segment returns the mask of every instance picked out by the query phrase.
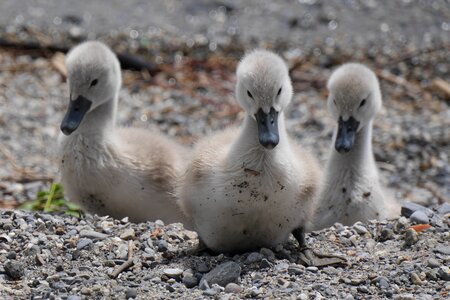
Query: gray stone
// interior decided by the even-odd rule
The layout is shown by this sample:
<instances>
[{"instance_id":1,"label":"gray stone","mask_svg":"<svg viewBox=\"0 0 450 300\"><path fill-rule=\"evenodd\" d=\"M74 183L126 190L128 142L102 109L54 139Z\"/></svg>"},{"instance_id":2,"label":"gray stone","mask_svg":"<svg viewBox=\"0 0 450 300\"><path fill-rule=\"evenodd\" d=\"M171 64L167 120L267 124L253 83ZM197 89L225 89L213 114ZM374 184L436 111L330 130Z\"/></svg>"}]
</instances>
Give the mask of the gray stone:
<instances>
[{"instance_id":1,"label":"gray stone","mask_svg":"<svg viewBox=\"0 0 450 300\"><path fill-rule=\"evenodd\" d=\"M214 289L210 288L211 289L208 289L204 291L203 292L204 295L209 296L214 296L218 294L218 291Z\"/></svg>"},{"instance_id":2,"label":"gray stone","mask_svg":"<svg viewBox=\"0 0 450 300\"><path fill-rule=\"evenodd\" d=\"M438 271L438 275L441 279L446 281L450 281L450 268L446 266L441 266Z\"/></svg>"},{"instance_id":3,"label":"gray stone","mask_svg":"<svg viewBox=\"0 0 450 300\"><path fill-rule=\"evenodd\" d=\"M264 257L261 261L260 266L261 269L266 268L270 268L274 265L270 262L265 258Z\"/></svg>"},{"instance_id":4,"label":"gray stone","mask_svg":"<svg viewBox=\"0 0 450 300\"><path fill-rule=\"evenodd\" d=\"M439 274L438 276L439 270L438 268L435 268L426 272L426 278L429 280L433 281L437 281L439 278Z\"/></svg>"},{"instance_id":5,"label":"gray stone","mask_svg":"<svg viewBox=\"0 0 450 300\"><path fill-rule=\"evenodd\" d=\"M374 279L375 284L380 288L385 289L386 289L390 287L389 281L386 277L380 276Z\"/></svg>"},{"instance_id":6,"label":"gray stone","mask_svg":"<svg viewBox=\"0 0 450 300\"><path fill-rule=\"evenodd\" d=\"M82 298L80 296L74 295L69 295L67 298L67 300L81 300Z\"/></svg>"},{"instance_id":7,"label":"gray stone","mask_svg":"<svg viewBox=\"0 0 450 300\"><path fill-rule=\"evenodd\" d=\"M267 248L261 248L260 253L262 255L267 258L275 258L275 255L273 251Z\"/></svg>"},{"instance_id":8,"label":"gray stone","mask_svg":"<svg viewBox=\"0 0 450 300\"><path fill-rule=\"evenodd\" d=\"M413 272L412 274L411 272L411 282L416 285L422 285L423 283L423 281L422 281L417 273Z\"/></svg>"},{"instance_id":9,"label":"gray stone","mask_svg":"<svg viewBox=\"0 0 450 300\"><path fill-rule=\"evenodd\" d=\"M440 266L440 265L439 261L433 258L430 258L429 260L428 258L427 265L432 268L436 268Z\"/></svg>"},{"instance_id":10,"label":"gray stone","mask_svg":"<svg viewBox=\"0 0 450 300\"><path fill-rule=\"evenodd\" d=\"M86 238L81 238L77 243L76 248L77 250L81 250L92 244L94 242L90 239Z\"/></svg>"},{"instance_id":11,"label":"gray stone","mask_svg":"<svg viewBox=\"0 0 450 300\"><path fill-rule=\"evenodd\" d=\"M243 288L237 284L235 283L228 283L225 288L225 293L230 293L237 294L241 292L242 292Z\"/></svg>"},{"instance_id":12,"label":"gray stone","mask_svg":"<svg viewBox=\"0 0 450 300\"><path fill-rule=\"evenodd\" d=\"M108 235L103 233L98 232L91 230L81 230L79 234L81 238L89 238L102 240L108 237Z\"/></svg>"},{"instance_id":13,"label":"gray stone","mask_svg":"<svg viewBox=\"0 0 450 300\"><path fill-rule=\"evenodd\" d=\"M24 276L24 266L20 262L8 260L4 265L5 272L8 276L14 280L17 280Z\"/></svg>"},{"instance_id":14,"label":"gray stone","mask_svg":"<svg viewBox=\"0 0 450 300\"><path fill-rule=\"evenodd\" d=\"M440 215L444 215L450 213L450 203L449 203L446 202L439 206L439 209L438 207L437 211Z\"/></svg>"},{"instance_id":15,"label":"gray stone","mask_svg":"<svg viewBox=\"0 0 450 300\"><path fill-rule=\"evenodd\" d=\"M196 270L201 273L206 273L210 271L211 269L205 262L201 261L196 264Z\"/></svg>"},{"instance_id":16,"label":"gray stone","mask_svg":"<svg viewBox=\"0 0 450 300\"><path fill-rule=\"evenodd\" d=\"M136 289L132 288L131 288L126 291L126 299L133 299L137 297L138 293Z\"/></svg>"},{"instance_id":17,"label":"gray stone","mask_svg":"<svg viewBox=\"0 0 450 300\"><path fill-rule=\"evenodd\" d=\"M198 281L197 277L196 277L192 275L186 275L185 277L184 275L182 281L184 285L188 288L192 288L198 285Z\"/></svg>"},{"instance_id":18,"label":"gray stone","mask_svg":"<svg viewBox=\"0 0 450 300\"><path fill-rule=\"evenodd\" d=\"M279 273L287 272L288 268L289 268L289 264L284 262L281 262L275 265L275 270Z\"/></svg>"},{"instance_id":19,"label":"gray stone","mask_svg":"<svg viewBox=\"0 0 450 300\"><path fill-rule=\"evenodd\" d=\"M135 238L135 230L132 228L128 228L126 229L121 233L120 238L124 240L130 240Z\"/></svg>"},{"instance_id":20,"label":"gray stone","mask_svg":"<svg viewBox=\"0 0 450 300\"><path fill-rule=\"evenodd\" d=\"M353 225L353 229L359 234L364 234L368 233L368 231L366 227L360 222L358 222Z\"/></svg>"},{"instance_id":21,"label":"gray stone","mask_svg":"<svg viewBox=\"0 0 450 300\"><path fill-rule=\"evenodd\" d=\"M202 279L199 284L199 288L202 290L206 290L210 288L209 283L208 284L207 280Z\"/></svg>"},{"instance_id":22,"label":"gray stone","mask_svg":"<svg viewBox=\"0 0 450 300\"><path fill-rule=\"evenodd\" d=\"M418 242L418 236L417 232L413 229L407 229L404 235L404 239L405 241L404 246L409 247L407 246L411 246Z\"/></svg>"},{"instance_id":23,"label":"gray stone","mask_svg":"<svg viewBox=\"0 0 450 300\"><path fill-rule=\"evenodd\" d=\"M409 293L404 293L406 294L401 294L394 297L394 300L416 300L415 296L414 295Z\"/></svg>"},{"instance_id":24,"label":"gray stone","mask_svg":"<svg viewBox=\"0 0 450 300\"><path fill-rule=\"evenodd\" d=\"M384 227L381 231L379 239L382 242L392 239L394 234L392 229L391 229Z\"/></svg>"},{"instance_id":25,"label":"gray stone","mask_svg":"<svg viewBox=\"0 0 450 300\"><path fill-rule=\"evenodd\" d=\"M401 215L406 217L410 217L413 213L417 211L421 211L425 213L428 217L432 216L433 214L432 210L429 209L419 204L407 201L406 201L402 203L401 211Z\"/></svg>"},{"instance_id":26,"label":"gray stone","mask_svg":"<svg viewBox=\"0 0 450 300\"><path fill-rule=\"evenodd\" d=\"M25 252L26 255L29 256L35 256L35 255L40 253L41 251L40 247L36 245L32 245L32 246L28 248Z\"/></svg>"},{"instance_id":27,"label":"gray stone","mask_svg":"<svg viewBox=\"0 0 450 300\"><path fill-rule=\"evenodd\" d=\"M247 257L245 262L246 264L250 264L254 263L259 262L261 261L263 257L260 253L256 252L251 252Z\"/></svg>"},{"instance_id":28,"label":"gray stone","mask_svg":"<svg viewBox=\"0 0 450 300\"><path fill-rule=\"evenodd\" d=\"M183 274L183 270L178 268L167 268L169 269L164 269L163 273L170 278L179 279L180 279L182 274Z\"/></svg>"},{"instance_id":29,"label":"gray stone","mask_svg":"<svg viewBox=\"0 0 450 300\"><path fill-rule=\"evenodd\" d=\"M166 289L170 292L172 293L176 291L175 287L172 285L168 284L167 286L166 284Z\"/></svg>"},{"instance_id":30,"label":"gray stone","mask_svg":"<svg viewBox=\"0 0 450 300\"><path fill-rule=\"evenodd\" d=\"M311 272L316 273L318 272L318 268L314 266L310 266L306 268L306 270Z\"/></svg>"},{"instance_id":31,"label":"gray stone","mask_svg":"<svg viewBox=\"0 0 450 300\"><path fill-rule=\"evenodd\" d=\"M411 222L413 222L417 224L428 224L430 220L429 219L425 212L418 210L420 211L416 211L410 215L412 216L408 217L410 218Z\"/></svg>"},{"instance_id":32,"label":"gray stone","mask_svg":"<svg viewBox=\"0 0 450 300\"><path fill-rule=\"evenodd\" d=\"M296 275L300 275L304 273L305 267L301 265L290 265L288 268L288 273L291 274Z\"/></svg>"},{"instance_id":33,"label":"gray stone","mask_svg":"<svg viewBox=\"0 0 450 300\"><path fill-rule=\"evenodd\" d=\"M168 245L167 241L163 240L159 240L157 243L157 247L159 252L164 252L168 250Z\"/></svg>"},{"instance_id":34,"label":"gray stone","mask_svg":"<svg viewBox=\"0 0 450 300\"><path fill-rule=\"evenodd\" d=\"M210 285L215 283L223 287L225 287L228 283L232 282L236 282L239 278L241 273L241 267L236 263L232 261L228 261L219 265L203 276L202 281L206 280Z\"/></svg>"},{"instance_id":35,"label":"gray stone","mask_svg":"<svg viewBox=\"0 0 450 300\"><path fill-rule=\"evenodd\" d=\"M433 251L439 253L446 255L450 255L450 246L446 245L439 245L435 247Z\"/></svg>"}]
</instances>

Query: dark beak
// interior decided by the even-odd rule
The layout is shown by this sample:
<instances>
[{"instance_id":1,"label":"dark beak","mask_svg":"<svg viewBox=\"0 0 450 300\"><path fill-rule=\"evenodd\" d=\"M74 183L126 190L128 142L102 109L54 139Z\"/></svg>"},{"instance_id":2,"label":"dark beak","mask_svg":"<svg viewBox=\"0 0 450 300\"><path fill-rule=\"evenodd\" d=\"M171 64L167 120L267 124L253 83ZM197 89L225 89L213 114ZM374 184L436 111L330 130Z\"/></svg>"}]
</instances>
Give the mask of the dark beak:
<instances>
[{"instance_id":1,"label":"dark beak","mask_svg":"<svg viewBox=\"0 0 450 300\"><path fill-rule=\"evenodd\" d=\"M71 100L68 109L60 126L61 131L66 135L70 135L74 131L76 130L81 123L85 115L89 110L91 106L92 102L82 96L78 96L75 100Z\"/></svg>"},{"instance_id":2,"label":"dark beak","mask_svg":"<svg viewBox=\"0 0 450 300\"><path fill-rule=\"evenodd\" d=\"M350 117L347 121L343 121L342 117L340 117L338 123L338 128L335 145L335 149L340 153L345 153L349 152L352 148L354 144L355 139L355 135L359 125L359 122L352 117Z\"/></svg>"},{"instance_id":3,"label":"dark beak","mask_svg":"<svg viewBox=\"0 0 450 300\"><path fill-rule=\"evenodd\" d=\"M259 141L262 146L268 149L273 149L279 143L278 120L278 112L272 107L267 115L260 107L255 116L258 124Z\"/></svg>"}]
</instances>

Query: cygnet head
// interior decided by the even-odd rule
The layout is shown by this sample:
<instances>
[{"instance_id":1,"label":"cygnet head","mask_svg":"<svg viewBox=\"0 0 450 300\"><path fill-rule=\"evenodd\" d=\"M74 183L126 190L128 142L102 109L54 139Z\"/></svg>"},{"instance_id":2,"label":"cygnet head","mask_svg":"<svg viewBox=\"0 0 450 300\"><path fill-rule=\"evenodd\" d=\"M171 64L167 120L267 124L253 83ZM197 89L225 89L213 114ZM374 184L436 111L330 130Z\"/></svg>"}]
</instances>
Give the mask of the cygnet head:
<instances>
[{"instance_id":1,"label":"cygnet head","mask_svg":"<svg viewBox=\"0 0 450 300\"><path fill-rule=\"evenodd\" d=\"M291 100L293 91L288 69L281 57L274 53L264 50L255 50L244 57L237 68L237 79L236 94L239 104L245 109L246 113L258 123L258 135L260 144L267 149L272 149L279 143L278 120L278 115L284 110Z\"/></svg>"},{"instance_id":2,"label":"cygnet head","mask_svg":"<svg viewBox=\"0 0 450 300\"><path fill-rule=\"evenodd\" d=\"M66 59L66 63L70 93L70 100L68 109L62 122L60 128L65 135L69 135L76 130L83 120L84 117L101 105L114 100L121 86L121 74L119 61L113 52L107 46L100 42L94 41L90 41L81 44L72 49L68 54Z\"/></svg>"},{"instance_id":3,"label":"cygnet head","mask_svg":"<svg viewBox=\"0 0 450 300\"><path fill-rule=\"evenodd\" d=\"M333 72L327 83L327 87L329 91L328 102L328 108L332 116L338 123L338 129L335 144L335 149L340 153L345 153L350 151L354 144L356 133L372 121L382 104L381 94L378 80L375 74L368 68L360 64L354 63L349 63L341 66Z\"/></svg>"}]
</instances>

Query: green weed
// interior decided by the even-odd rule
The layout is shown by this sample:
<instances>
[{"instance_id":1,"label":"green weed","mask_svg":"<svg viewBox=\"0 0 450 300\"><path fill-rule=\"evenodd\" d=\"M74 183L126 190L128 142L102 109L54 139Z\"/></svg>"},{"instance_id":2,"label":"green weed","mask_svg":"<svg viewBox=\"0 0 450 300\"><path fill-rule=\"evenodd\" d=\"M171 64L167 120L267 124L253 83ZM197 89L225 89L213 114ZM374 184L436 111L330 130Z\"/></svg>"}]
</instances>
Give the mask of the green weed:
<instances>
[{"instance_id":1,"label":"green weed","mask_svg":"<svg viewBox=\"0 0 450 300\"><path fill-rule=\"evenodd\" d=\"M41 191L37 193L36 199L28 201L22 204L19 208L26 210L39 211L58 213L62 213L73 216L78 217L82 217L83 213L80 207L72 202L69 201L64 198L64 194L63 187L59 184L53 182L49 190Z\"/></svg>"}]
</instances>

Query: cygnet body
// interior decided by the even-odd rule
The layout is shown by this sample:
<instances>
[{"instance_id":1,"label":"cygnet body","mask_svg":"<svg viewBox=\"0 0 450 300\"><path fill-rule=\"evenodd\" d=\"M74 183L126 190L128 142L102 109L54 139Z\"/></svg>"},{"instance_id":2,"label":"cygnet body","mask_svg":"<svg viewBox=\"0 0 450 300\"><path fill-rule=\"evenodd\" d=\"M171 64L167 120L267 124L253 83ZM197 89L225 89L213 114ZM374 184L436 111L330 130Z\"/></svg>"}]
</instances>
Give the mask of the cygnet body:
<instances>
[{"instance_id":1,"label":"cygnet body","mask_svg":"<svg viewBox=\"0 0 450 300\"><path fill-rule=\"evenodd\" d=\"M391 197L387 197L379 181L379 177L372 149L372 124L376 114L382 106L382 98L378 80L373 72L368 68L360 64L350 63L340 66L330 77L327 85L329 92L328 103L328 109L338 126L333 135L333 143L326 169L325 181L314 220L313 229L321 229L332 225L337 222L347 225L351 225L358 221L367 221L373 219L384 219L393 217L399 214L399 207L396 201Z\"/></svg>"},{"instance_id":2,"label":"cygnet body","mask_svg":"<svg viewBox=\"0 0 450 300\"><path fill-rule=\"evenodd\" d=\"M79 204L87 211L101 215L107 215L117 218L129 217L133 222L162 220L167 223L178 222L185 222L184 216L177 203L176 186L185 166L182 147L158 134L143 129L131 128L115 128L118 94L121 84L121 72L119 63L114 53L106 46L99 42L86 42L69 51L66 61L70 94L69 106L61 125L61 134L58 141L59 145L61 180L66 194L70 200Z\"/></svg>"},{"instance_id":3,"label":"cygnet body","mask_svg":"<svg viewBox=\"0 0 450 300\"><path fill-rule=\"evenodd\" d=\"M284 111L292 96L292 87L286 64L278 55L264 50L256 50L245 56L237 68L237 78L236 95L238 102L246 113L242 128L232 128L203 139L197 144L180 193L180 201L185 212L192 220L200 238L208 248L218 252L238 252L263 247L271 247L285 241L293 230L302 229L311 215L313 202L320 180L320 174L315 158L292 141L289 137L285 128Z\"/></svg>"}]
</instances>

